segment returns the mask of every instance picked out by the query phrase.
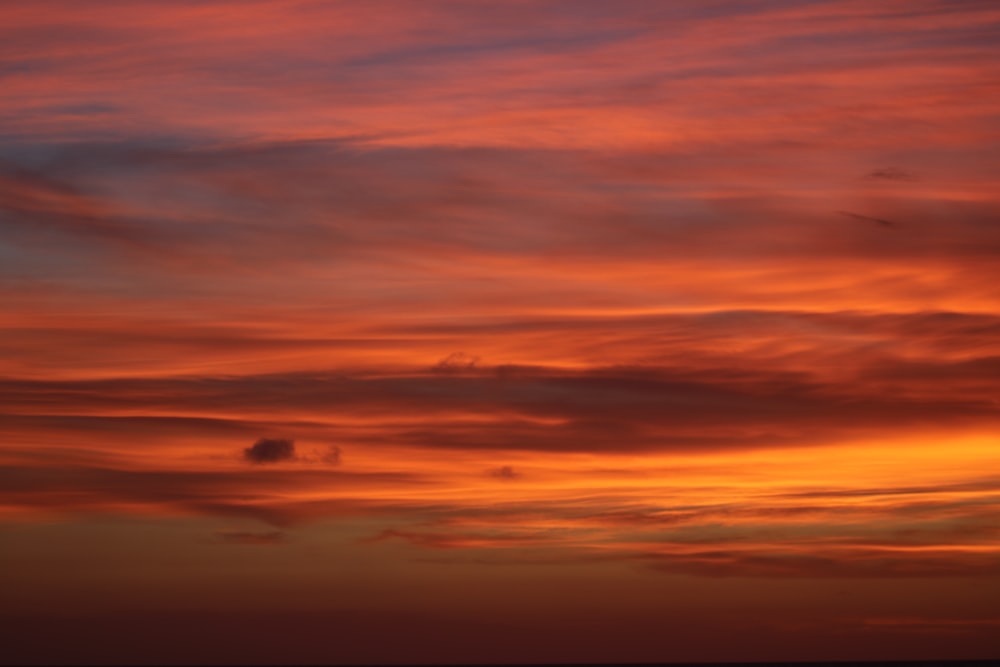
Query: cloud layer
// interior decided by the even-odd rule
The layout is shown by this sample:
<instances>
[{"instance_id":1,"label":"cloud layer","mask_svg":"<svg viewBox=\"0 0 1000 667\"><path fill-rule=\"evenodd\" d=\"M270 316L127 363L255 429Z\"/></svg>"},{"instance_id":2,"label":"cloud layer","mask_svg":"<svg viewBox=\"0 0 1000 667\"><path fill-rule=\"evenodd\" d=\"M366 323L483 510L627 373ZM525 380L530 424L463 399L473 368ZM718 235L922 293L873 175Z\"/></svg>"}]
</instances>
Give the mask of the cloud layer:
<instances>
[{"instance_id":1,"label":"cloud layer","mask_svg":"<svg viewBox=\"0 0 1000 667\"><path fill-rule=\"evenodd\" d=\"M1000 424L1000 213L996 3L931 0L783 0L687 2L521 0L499 3L429 0L89 3L85 13L63 0L41 0L0 10L0 277L0 513L19 525L83 525L95 516L240 523L210 529L211 543L275 548L222 550L231 558L274 557L297 547L294 535L330 521L362 523L350 542L385 569L447 563L456 573L504 565L526 572L561 563L680 581L853 581L994 582L1000 571L996 432ZM921 602L911 616L871 613L843 632L908 632L938 612Z\"/></svg>"}]
</instances>

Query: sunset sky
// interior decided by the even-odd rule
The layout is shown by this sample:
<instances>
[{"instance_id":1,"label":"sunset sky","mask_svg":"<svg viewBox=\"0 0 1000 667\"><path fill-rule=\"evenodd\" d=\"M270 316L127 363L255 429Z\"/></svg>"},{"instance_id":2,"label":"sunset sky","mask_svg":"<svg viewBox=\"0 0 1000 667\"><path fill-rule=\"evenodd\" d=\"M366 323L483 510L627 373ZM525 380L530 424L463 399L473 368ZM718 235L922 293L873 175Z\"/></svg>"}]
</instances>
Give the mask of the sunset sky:
<instances>
[{"instance_id":1,"label":"sunset sky","mask_svg":"<svg viewBox=\"0 0 1000 667\"><path fill-rule=\"evenodd\" d=\"M36 0L0 5L0 635L3 662L219 662L368 663L935 659L1000 657L1000 2L977 0Z\"/></svg>"}]
</instances>

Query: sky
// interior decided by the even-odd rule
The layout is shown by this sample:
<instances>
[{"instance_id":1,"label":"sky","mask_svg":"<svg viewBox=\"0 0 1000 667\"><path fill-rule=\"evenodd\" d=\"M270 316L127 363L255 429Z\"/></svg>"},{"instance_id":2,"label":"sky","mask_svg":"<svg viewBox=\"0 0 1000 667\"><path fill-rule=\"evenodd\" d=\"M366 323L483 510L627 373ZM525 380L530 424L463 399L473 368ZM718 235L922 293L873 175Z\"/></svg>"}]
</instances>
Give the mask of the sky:
<instances>
[{"instance_id":1,"label":"sky","mask_svg":"<svg viewBox=\"0 0 1000 667\"><path fill-rule=\"evenodd\" d=\"M93 0L41 0L0 5L0 607L5 663L421 663L952 659L1000 657L1000 5L990 0Z\"/></svg>"}]
</instances>

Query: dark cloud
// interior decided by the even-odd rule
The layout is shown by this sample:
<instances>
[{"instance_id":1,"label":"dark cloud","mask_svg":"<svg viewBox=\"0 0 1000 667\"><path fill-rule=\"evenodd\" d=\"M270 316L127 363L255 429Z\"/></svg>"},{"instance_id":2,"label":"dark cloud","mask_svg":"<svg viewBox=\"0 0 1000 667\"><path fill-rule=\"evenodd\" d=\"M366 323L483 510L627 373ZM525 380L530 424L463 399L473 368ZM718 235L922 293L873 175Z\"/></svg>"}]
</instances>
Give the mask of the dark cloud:
<instances>
[{"instance_id":1,"label":"dark cloud","mask_svg":"<svg viewBox=\"0 0 1000 667\"><path fill-rule=\"evenodd\" d=\"M813 334L817 352L802 356L810 368L780 368L782 358L742 356L738 367L730 356L678 359L675 364L565 368L534 366L484 368L482 373L344 374L323 371L227 377L61 381L3 380L0 389L6 394L7 422L23 431L102 434L115 445L140 437L162 440L177 437L245 438L262 431L327 443L356 442L369 446L406 445L436 448L501 449L547 451L623 451L732 449L821 444L875 434L990 426L999 422L997 356L969 357L969 348L995 346L996 318L938 314L891 316L729 313L692 319L662 320L636 324L646 333L676 327L678 336L735 336L734 331L777 340L800 331L799 346ZM286 446L263 443L242 453L249 463L272 463L293 458ZM304 462L336 463L334 448L295 459ZM343 416L378 418L378 428L362 427ZM842 349L822 350L832 337L849 341ZM958 361L944 361L944 355L964 355ZM823 375L836 366L838 375Z\"/></svg>"},{"instance_id":2,"label":"dark cloud","mask_svg":"<svg viewBox=\"0 0 1000 667\"><path fill-rule=\"evenodd\" d=\"M493 469L487 471L489 476L500 479L514 479L520 476L520 473L516 472L512 466L506 465Z\"/></svg>"},{"instance_id":3,"label":"dark cloud","mask_svg":"<svg viewBox=\"0 0 1000 667\"><path fill-rule=\"evenodd\" d=\"M244 449L244 457L247 462L265 464L294 460L295 456L294 441L285 439L276 439L262 438L256 442L252 447Z\"/></svg>"},{"instance_id":4,"label":"dark cloud","mask_svg":"<svg viewBox=\"0 0 1000 667\"><path fill-rule=\"evenodd\" d=\"M463 352L455 352L442 359L433 366L431 372L442 374L454 374L471 371L475 370L477 364L481 358L468 355Z\"/></svg>"}]
</instances>

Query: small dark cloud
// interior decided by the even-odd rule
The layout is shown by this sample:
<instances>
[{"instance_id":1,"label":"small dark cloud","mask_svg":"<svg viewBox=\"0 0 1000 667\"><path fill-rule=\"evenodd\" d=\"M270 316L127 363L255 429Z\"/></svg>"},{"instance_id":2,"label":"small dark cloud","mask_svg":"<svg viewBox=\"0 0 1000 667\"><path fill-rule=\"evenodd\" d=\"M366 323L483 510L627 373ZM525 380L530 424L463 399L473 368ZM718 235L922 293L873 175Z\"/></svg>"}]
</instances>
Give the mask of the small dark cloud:
<instances>
[{"instance_id":1,"label":"small dark cloud","mask_svg":"<svg viewBox=\"0 0 1000 667\"><path fill-rule=\"evenodd\" d=\"M220 541L227 544L250 545L273 545L285 542L286 537L284 533L278 531L262 532L228 531L220 531L215 534Z\"/></svg>"},{"instance_id":2,"label":"small dark cloud","mask_svg":"<svg viewBox=\"0 0 1000 667\"><path fill-rule=\"evenodd\" d=\"M431 368L432 372L448 374L452 374L475 370L476 365L481 358L468 355L463 352L455 352L442 359Z\"/></svg>"},{"instance_id":3,"label":"small dark cloud","mask_svg":"<svg viewBox=\"0 0 1000 667\"><path fill-rule=\"evenodd\" d=\"M285 439L274 439L262 438L256 442L253 446L244 450L244 457L248 462L258 464L274 463L291 460L295 458L294 441Z\"/></svg>"},{"instance_id":4,"label":"small dark cloud","mask_svg":"<svg viewBox=\"0 0 1000 667\"><path fill-rule=\"evenodd\" d=\"M893 167L888 167L874 170L866 175L866 178L873 179L891 180L898 181L912 181L917 180L914 174L905 170Z\"/></svg>"},{"instance_id":5,"label":"small dark cloud","mask_svg":"<svg viewBox=\"0 0 1000 667\"><path fill-rule=\"evenodd\" d=\"M489 470L488 475L495 478L502 479L514 479L520 476L513 468L512 466L506 465L498 468Z\"/></svg>"}]
</instances>

